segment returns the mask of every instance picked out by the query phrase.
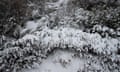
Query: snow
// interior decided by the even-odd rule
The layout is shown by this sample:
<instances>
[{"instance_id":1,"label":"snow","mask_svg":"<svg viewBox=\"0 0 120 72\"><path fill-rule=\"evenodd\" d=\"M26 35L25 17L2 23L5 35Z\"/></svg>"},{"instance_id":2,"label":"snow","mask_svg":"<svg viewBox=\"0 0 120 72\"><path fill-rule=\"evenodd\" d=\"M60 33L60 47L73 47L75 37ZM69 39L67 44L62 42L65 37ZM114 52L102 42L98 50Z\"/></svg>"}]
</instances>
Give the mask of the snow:
<instances>
[{"instance_id":1,"label":"snow","mask_svg":"<svg viewBox=\"0 0 120 72\"><path fill-rule=\"evenodd\" d=\"M72 56L76 53L72 52L60 50L55 51L53 54L52 54L38 66L37 65L36 69L32 69L22 71L24 72L76 72L81 69L81 71L84 67L84 62L85 60L78 57L74 57Z\"/></svg>"},{"instance_id":2,"label":"snow","mask_svg":"<svg viewBox=\"0 0 120 72\"><path fill-rule=\"evenodd\" d=\"M38 27L38 23L37 23L34 21L28 21L26 24L26 28L29 29L34 30Z\"/></svg>"}]
</instances>

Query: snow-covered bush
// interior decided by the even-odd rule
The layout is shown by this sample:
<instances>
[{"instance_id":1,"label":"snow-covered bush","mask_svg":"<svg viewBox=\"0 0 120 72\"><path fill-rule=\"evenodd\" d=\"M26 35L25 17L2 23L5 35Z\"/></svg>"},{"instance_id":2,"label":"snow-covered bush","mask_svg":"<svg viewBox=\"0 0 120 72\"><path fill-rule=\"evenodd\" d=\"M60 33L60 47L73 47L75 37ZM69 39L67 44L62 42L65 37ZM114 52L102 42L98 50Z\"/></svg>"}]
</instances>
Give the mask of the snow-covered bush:
<instances>
[{"instance_id":1,"label":"snow-covered bush","mask_svg":"<svg viewBox=\"0 0 120 72\"><path fill-rule=\"evenodd\" d=\"M116 7L118 8L110 8L102 10L96 10L95 13L95 17L94 15L92 19L91 17L91 20L96 21L100 24L103 25L107 26L111 28L115 29L119 27L120 27L119 21L120 17L119 15L120 13L120 7Z\"/></svg>"},{"instance_id":2,"label":"snow-covered bush","mask_svg":"<svg viewBox=\"0 0 120 72\"><path fill-rule=\"evenodd\" d=\"M92 33L95 32L93 28L97 26L98 28L98 26L102 27L101 30L104 29L106 28L104 27L108 28L107 32L109 36L114 37L118 36L119 35L115 33L120 33L118 32L120 31L116 30L120 28L120 7L112 8L107 7L107 9L102 9L102 10L100 9L96 9L92 11L89 11L81 8L76 10L75 13L74 22L76 22L81 28L81 25L84 29L84 31ZM99 32L101 36L103 32L99 31L98 34ZM114 30L112 32L109 30Z\"/></svg>"},{"instance_id":3,"label":"snow-covered bush","mask_svg":"<svg viewBox=\"0 0 120 72\"><path fill-rule=\"evenodd\" d=\"M43 56L42 51L40 46L38 46L39 42L37 38L33 35L27 35L21 39L17 40L18 41L13 40L13 39L6 42L7 43L1 43L4 44L2 47L0 47L1 48L3 49L0 49L0 72L15 72L21 69L22 68L30 68L32 64L38 61L38 58L40 63L40 58L44 58L46 54L44 54Z\"/></svg>"}]
</instances>

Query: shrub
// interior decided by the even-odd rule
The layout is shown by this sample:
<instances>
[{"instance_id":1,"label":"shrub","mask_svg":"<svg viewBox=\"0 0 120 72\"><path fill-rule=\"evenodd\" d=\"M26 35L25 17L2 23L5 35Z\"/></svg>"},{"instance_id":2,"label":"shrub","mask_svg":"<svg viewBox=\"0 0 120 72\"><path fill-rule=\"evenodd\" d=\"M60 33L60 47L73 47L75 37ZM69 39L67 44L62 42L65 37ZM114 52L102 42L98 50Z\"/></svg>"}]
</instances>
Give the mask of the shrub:
<instances>
[{"instance_id":1,"label":"shrub","mask_svg":"<svg viewBox=\"0 0 120 72\"><path fill-rule=\"evenodd\" d=\"M82 9L77 9L75 12L75 16L74 20L80 27L83 26L84 26L84 30L87 32L91 32L89 33L94 32L95 32L93 28L97 25L98 26L102 27L100 31L98 33L101 35L107 33L105 32L104 31L105 28L104 27L108 28L109 31L107 31L108 35L112 37L117 37L120 35L118 34L119 32L120 31L116 30L120 28L120 7L118 6L115 8L111 6L110 8L110 6L106 6L106 8L102 8L102 7L99 8L95 7L91 7L94 9L90 10L92 11L84 9L80 8ZM113 30L113 32L110 31ZM104 38L104 35L103 36Z\"/></svg>"},{"instance_id":2,"label":"shrub","mask_svg":"<svg viewBox=\"0 0 120 72\"><path fill-rule=\"evenodd\" d=\"M21 70L23 68L28 68L32 67L32 64L39 61L37 60L41 58L41 57L45 57L40 55L42 55L40 48L37 46L36 42L39 42L35 39L35 40L31 38L36 38L33 36L35 35L27 35L25 38L21 39L17 40L19 41L15 41L12 39L13 40L8 40L10 39L4 36L1 36L0 40L3 42L0 43L0 72L18 72L18 70ZM1 44L2 44L4 45L1 46ZM30 38L28 37L30 36ZM27 38L29 39L26 39Z\"/></svg>"}]
</instances>

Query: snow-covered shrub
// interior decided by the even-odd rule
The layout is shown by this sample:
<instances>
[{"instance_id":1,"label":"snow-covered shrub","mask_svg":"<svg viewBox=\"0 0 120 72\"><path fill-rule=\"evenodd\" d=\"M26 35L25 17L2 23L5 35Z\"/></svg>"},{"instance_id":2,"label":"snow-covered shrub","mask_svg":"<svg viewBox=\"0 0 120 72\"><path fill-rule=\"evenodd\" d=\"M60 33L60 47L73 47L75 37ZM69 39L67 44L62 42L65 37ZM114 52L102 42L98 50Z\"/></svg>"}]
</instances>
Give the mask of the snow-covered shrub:
<instances>
[{"instance_id":1,"label":"snow-covered shrub","mask_svg":"<svg viewBox=\"0 0 120 72\"><path fill-rule=\"evenodd\" d=\"M96 10L95 12L95 16L92 17L94 18L90 18L94 21L98 21L100 25L101 24L107 26L111 28L115 29L119 27L120 27L120 23L119 25L120 21L119 23L120 19L119 21L120 17L120 7L116 7L118 8L110 8L106 9L99 11L101 10Z\"/></svg>"},{"instance_id":2,"label":"snow-covered shrub","mask_svg":"<svg viewBox=\"0 0 120 72\"><path fill-rule=\"evenodd\" d=\"M15 72L21 69L22 68L30 68L33 63L38 61L38 58L40 63L40 59L46 57L43 55L47 55L43 53L42 52L41 47L37 45L39 45L38 37L37 39L36 36L32 35L26 35L26 36L21 39L20 39L16 41L12 39L7 41L6 43L1 43L4 44L2 47L0 47L1 48L3 49L0 49L0 72ZM4 41L3 37L1 40L3 39Z\"/></svg>"},{"instance_id":3,"label":"snow-covered shrub","mask_svg":"<svg viewBox=\"0 0 120 72\"><path fill-rule=\"evenodd\" d=\"M108 26L98 25L94 25L93 28L88 32L93 33L98 33L103 37L108 37L109 36L114 38L119 37L120 37L120 32L118 27L115 31L113 28L106 27Z\"/></svg>"},{"instance_id":4,"label":"snow-covered shrub","mask_svg":"<svg viewBox=\"0 0 120 72\"><path fill-rule=\"evenodd\" d=\"M114 9L113 8L109 8L101 11L100 10L96 11L98 10L95 11L95 15L91 17L90 18L88 21L88 24L86 22L87 26L89 26L87 25L89 24L93 25L92 29L95 25L102 26L101 31L102 29L102 31L107 28L108 30L106 32L107 33L110 35L108 36L115 37L119 35L115 33L120 32L116 29L120 28L120 8L119 7ZM111 31L112 29L112 33ZM105 31L103 32L105 33Z\"/></svg>"},{"instance_id":5,"label":"snow-covered shrub","mask_svg":"<svg viewBox=\"0 0 120 72\"><path fill-rule=\"evenodd\" d=\"M97 26L97 27L100 26L102 27L101 30L107 28L108 28L107 33L110 33L108 35L112 37L115 37L119 35L115 33L120 33L118 32L120 31L116 30L120 28L120 7L112 8L107 7L106 9L101 9L103 10L99 9L96 9L92 11L89 11L82 8L76 10L75 13L75 17L72 18L74 18L74 22L79 25L80 28L81 26L85 28L83 29L87 32L88 32L92 33L95 32L93 28ZM100 35L104 32L99 31ZM109 30L114 30L112 32Z\"/></svg>"}]
</instances>

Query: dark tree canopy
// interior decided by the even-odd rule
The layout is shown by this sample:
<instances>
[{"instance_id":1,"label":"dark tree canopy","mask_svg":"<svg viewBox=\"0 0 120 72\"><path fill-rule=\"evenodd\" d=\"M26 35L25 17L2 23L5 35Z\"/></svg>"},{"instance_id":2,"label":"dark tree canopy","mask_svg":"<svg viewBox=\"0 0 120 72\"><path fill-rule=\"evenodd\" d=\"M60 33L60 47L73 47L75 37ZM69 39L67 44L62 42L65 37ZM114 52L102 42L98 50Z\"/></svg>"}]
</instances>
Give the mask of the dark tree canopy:
<instances>
[{"instance_id":1,"label":"dark tree canopy","mask_svg":"<svg viewBox=\"0 0 120 72\"><path fill-rule=\"evenodd\" d=\"M22 24L22 20L23 20L25 16L26 18L27 13L26 15L27 9L26 10L27 7L26 0L0 0L0 34L7 34L10 30L11 32L10 33L14 31L14 30L17 25L21 25Z\"/></svg>"}]
</instances>

